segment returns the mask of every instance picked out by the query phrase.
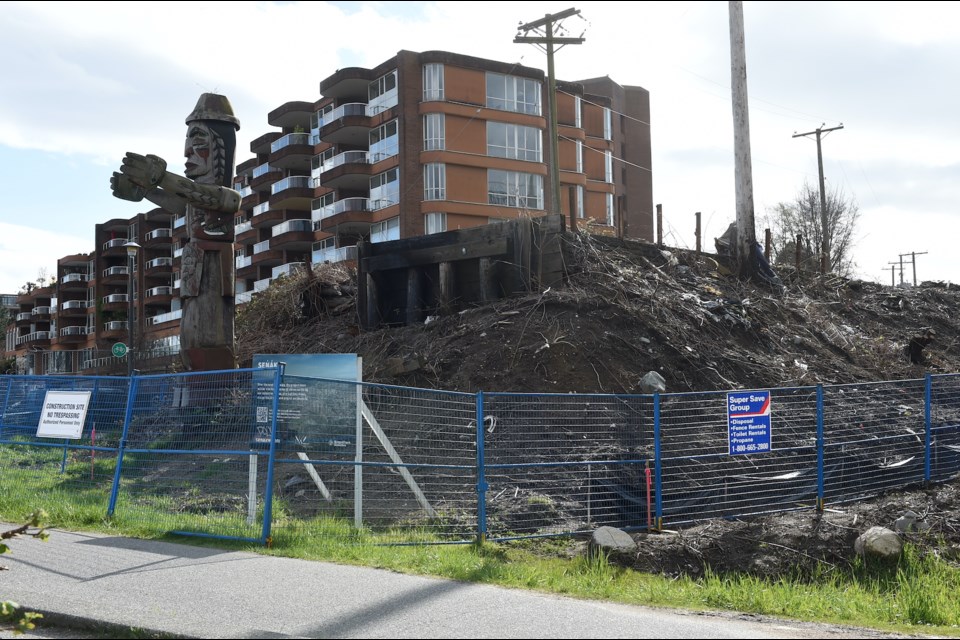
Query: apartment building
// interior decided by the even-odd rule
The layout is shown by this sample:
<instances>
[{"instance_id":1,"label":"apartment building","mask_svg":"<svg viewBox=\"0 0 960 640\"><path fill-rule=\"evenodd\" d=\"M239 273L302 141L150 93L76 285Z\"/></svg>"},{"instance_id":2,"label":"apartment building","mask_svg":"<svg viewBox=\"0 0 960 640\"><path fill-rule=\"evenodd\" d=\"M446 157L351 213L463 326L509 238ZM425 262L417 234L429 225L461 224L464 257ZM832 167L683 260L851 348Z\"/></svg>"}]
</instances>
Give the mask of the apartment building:
<instances>
[{"instance_id":1,"label":"apartment building","mask_svg":"<svg viewBox=\"0 0 960 640\"><path fill-rule=\"evenodd\" d=\"M375 68L342 68L320 82L318 101L288 101L266 115L270 130L250 142L252 157L237 164L234 186L242 195L241 209L235 220L236 302L241 305L280 276L305 265L355 259L357 241L381 242L560 211L574 224L588 225L595 232L649 240L654 239L648 91L639 87L621 86L608 77L557 83L558 145L561 202L553 202L549 165L554 148L550 136L546 78L540 69L439 51L423 52L402 51ZM128 219L113 219L95 226L94 251L58 260L56 284L17 296L15 318L8 329L6 356L16 355L30 373L91 373L111 364L110 347L124 341L142 355L179 348L179 257L186 238L185 219L155 208ZM127 255L130 242L140 245L135 257Z\"/></svg>"}]
</instances>

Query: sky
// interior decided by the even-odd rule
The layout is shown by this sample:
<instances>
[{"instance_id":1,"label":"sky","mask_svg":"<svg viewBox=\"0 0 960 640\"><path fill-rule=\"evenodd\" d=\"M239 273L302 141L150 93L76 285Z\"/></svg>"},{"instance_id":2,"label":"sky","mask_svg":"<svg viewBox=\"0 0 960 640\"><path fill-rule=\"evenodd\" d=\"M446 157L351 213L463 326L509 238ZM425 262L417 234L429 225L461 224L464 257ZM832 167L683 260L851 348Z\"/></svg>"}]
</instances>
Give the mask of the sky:
<instances>
[{"instance_id":1,"label":"sky","mask_svg":"<svg viewBox=\"0 0 960 640\"><path fill-rule=\"evenodd\" d=\"M266 114L288 101L318 101L320 81L346 66L374 67L401 51L441 50L546 69L546 55L533 45L512 43L519 25L574 7L582 12L562 22L567 35L585 37L584 44L562 47L556 54L556 77L570 81L607 75L620 84L647 88L651 101L653 200L664 207L664 243L689 249L695 245L695 212L701 211L705 249L736 219L728 2L481 2L109 2L3 2L0 6L0 221L0 293L17 293L24 283L55 274L58 257L93 251L93 225L114 218L130 218L148 207L112 197L108 182L126 151L163 156L172 170L181 173L185 120L204 91L228 95L239 121L237 164L250 158L249 141L271 131ZM905 253L904 281L912 281L913 252L918 280L960 281L960 63L960 2L744 2L744 15L755 214L761 238L768 209L794 198L805 182L816 188L818 179L816 143L793 134L844 125L822 139L826 188L840 190L860 208L853 252L857 277L889 284L900 279L899 261Z\"/></svg>"}]
</instances>

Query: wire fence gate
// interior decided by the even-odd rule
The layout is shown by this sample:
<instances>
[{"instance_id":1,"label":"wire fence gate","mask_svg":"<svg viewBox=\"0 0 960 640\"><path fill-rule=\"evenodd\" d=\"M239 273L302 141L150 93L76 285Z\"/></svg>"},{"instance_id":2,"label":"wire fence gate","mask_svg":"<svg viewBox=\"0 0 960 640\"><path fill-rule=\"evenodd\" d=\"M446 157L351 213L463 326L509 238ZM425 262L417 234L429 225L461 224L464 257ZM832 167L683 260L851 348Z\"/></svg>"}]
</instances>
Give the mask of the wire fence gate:
<instances>
[{"instance_id":1,"label":"wire fence gate","mask_svg":"<svg viewBox=\"0 0 960 640\"><path fill-rule=\"evenodd\" d=\"M338 544L367 540L383 543L465 543L482 537L497 540L569 534L607 525L630 529L654 529L711 518L775 513L861 499L912 485L949 480L960 472L960 375L944 375L915 380L746 391L645 395L463 393L283 375L283 366L189 374L120 377L0 376L0 513L46 508L54 522L63 514L97 523L106 515L131 530L150 535L165 533L279 544L305 538ZM79 438L37 435L51 396L76 392L89 399ZM736 403L753 395L766 402L757 440L737 439Z\"/></svg>"}]
</instances>

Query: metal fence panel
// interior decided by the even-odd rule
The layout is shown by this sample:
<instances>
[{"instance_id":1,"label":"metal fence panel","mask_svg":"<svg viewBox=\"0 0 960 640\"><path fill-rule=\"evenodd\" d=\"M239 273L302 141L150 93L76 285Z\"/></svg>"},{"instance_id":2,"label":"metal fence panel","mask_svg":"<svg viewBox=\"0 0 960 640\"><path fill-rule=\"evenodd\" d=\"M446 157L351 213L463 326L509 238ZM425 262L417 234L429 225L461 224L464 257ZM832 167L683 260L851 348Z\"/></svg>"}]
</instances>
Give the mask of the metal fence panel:
<instances>
[{"instance_id":1,"label":"metal fence panel","mask_svg":"<svg viewBox=\"0 0 960 640\"><path fill-rule=\"evenodd\" d=\"M280 420L275 491L278 515L274 523L275 538L307 535L344 541L357 539L359 527L382 542L441 542L470 540L476 534L476 458L475 395L292 376L284 376L280 402Z\"/></svg>"},{"instance_id":2,"label":"metal fence panel","mask_svg":"<svg viewBox=\"0 0 960 640\"><path fill-rule=\"evenodd\" d=\"M770 389L771 413L771 452L731 455L726 392L661 395L660 411L662 515L665 523L685 522L702 519L774 512L814 506L817 495L817 409L815 388Z\"/></svg>"},{"instance_id":3,"label":"metal fence panel","mask_svg":"<svg viewBox=\"0 0 960 640\"><path fill-rule=\"evenodd\" d=\"M220 372L136 377L116 502L115 517L153 531L168 531L230 539L258 540L262 538L269 457L269 431L265 442L257 441L257 426L272 398L258 397L257 392L264 384L271 389L276 372L273 368Z\"/></svg>"},{"instance_id":4,"label":"metal fence panel","mask_svg":"<svg viewBox=\"0 0 960 640\"><path fill-rule=\"evenodd\" d=\"M827 501L841 501L854 500L877 495L882 492L923 481L925 446L925 380L901 381L824 387L824 459L825 493Z\"/></svg>"},{"instance_id":5,"label":"metal fence panel","mask_svg":"<svg viewBox=\"0 0 960 640\"><path fill-rule=\"evenodd\" d=\"M0 510L11 514L43 508L55 518L64 509L86 514L91 520L101 519L106 511L116 460L116 448L120 438L129 382L123 378L31 376L3 376L0 380L0 487ZM86 416L79 439L44 438L36 436L46 393L50 390L91 392Z\"/></svg>"},{"instance_id":6,"label":"metal fence panel","mask_svg":"<svg viewBox=\"0 0 960 640\"><path fill-rule=\"evenodd\" d=\"M645 478L645 463L653 460L653 418L651 397L567 394L493 394L484 394L484 436L486 476L489 487L486 493L487 528L491 538L562 534L604 525L629 528L646 527L648 523L648 497Z\"/></svg>"},{"instance_id":7,"label":"metal fence panel","mask_svg":"<svg viewBox=\"0 0 960 640\"><path fill-rule=\"evenodd\" d=\"M930 416L931 429L930 463L931 479L935 481L945 481L960 473L960 375L948 375L944 376L933 376L931 380L931 399Z\"/></svg>"}]
</instances>

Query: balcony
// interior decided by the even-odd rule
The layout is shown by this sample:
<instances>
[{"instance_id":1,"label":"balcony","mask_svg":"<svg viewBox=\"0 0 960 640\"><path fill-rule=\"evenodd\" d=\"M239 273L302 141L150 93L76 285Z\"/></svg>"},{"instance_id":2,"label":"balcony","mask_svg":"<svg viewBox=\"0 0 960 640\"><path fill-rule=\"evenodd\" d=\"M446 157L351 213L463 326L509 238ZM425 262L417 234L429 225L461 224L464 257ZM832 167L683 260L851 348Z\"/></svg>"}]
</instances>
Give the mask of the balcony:
<instances>
[{"instance_id":1,"label":"balcony","mask_svg":"<svg viewBox=\"0 0 960 640\"><path fill-rule=\"evenodd\" d=\"M152 247L170 245L173 234L173 230L169 228L160 228L147 232L144 237L144 245Z\"/></svg>"},{"instance_id":2,"label":"balcony","mask_svg":"<svg viewBox=\"0 0 960 640\"><path fill-rule=\"evenodd\" d=\"M369 183L372 172L372 168L369 163L369 155L367 151L348 151L335 156L320 167L320 183L325 187L338 189L361 190L369 190Z\"/></svg>"},{"instance_id":3,"label":"balcony","mask_svg":"<svg viewBox=\"0 0 960 640\"><path fill-rule=\"evenodd\" d=\"M251 223L254 228L258 229L266 227L271 227L284 219L284 212L281 208L276 207L271 210L271 206L269 202L265 202L253 208Z\"/></svg>"},{"instance_id":4,"label":"balcony","mask_svg":"<svg viewBox=\"0 0 960 640\"><path fill-rule=\"evenodd\" d=\"M314 113L314 107L312 102L298 101L290 101L269 112L267 116L268 125L283 128L293 128L298 126L304 128L309 127L311 117Z\"/></svg>"},{"instance_id":5,"label":"balcony","mask_svg":"<svg viewBox=\"0 0 960 640\"><path fill-rule=\"evenodd\" d=\"M102 275L103 280L114 279L121 276L127 276L129 273L129 268L126 266L114 266L103 270Z\"/></svg>"},{"instance_id":6,"label":"balcony","mask_svg":"<svg viewBox=\"0 0 960 640\"><path fill-rule=\"evenodd\" d=\"M275 183L271 186L271 195L269 204L272 209L293 209L305 210L309 208L314 192L309 176L290 176Z\"/></svg>"},{"instance_id":7,"label":"balcony","mask_svg":"<svg viewBox=\"0 0 960 640\"><path fill-rule=\"evenodd\" d=\"M101 302L105 305L126 303L130 300L128 294L125 293L121 294L111 294L103 297Z\"/></svg>"},{"instance_id":8,"label":"balcony","mask_svg":"<svg viewBox=\"0 0 960 640\"><path fill-rule=\"evenodd\" d=\"M16 346L26 345L31 343L40 342L49 342L52 336L52 332L48 331L36 331L16 338Z\"/></svg>"},{"instance_id":9,"label":"balcony","mask_svg":"<svg viewBox=\"0 0 960 640\"><path fill-rule=\"evenodd\" d=\"M345 246L340 248L335 247L323 248L313 250L311 260L312 264L322 264L326 262L335 263L347 261L357 261L357 246Z\"/></svg>"},{"instance_id":10,"label":"balcony","mask_svg":"<svg viewBox=\"0 0 960 640\"><path fill-rule=\"evenodd\" d=\"M313 224L311 220L307 219L294 219L281 223L271 228L271 246L278 249L293 250L299 245L305 251L313 240Z\"/></svg>"},{"instance_id":11,"label":"balcony","mask_svg":"<svg viewBox=\"0 0 960 640\"><path fill-rule=\"evenodd\" d=\"M16 315L16 322L19 323L24 322L28 322L26 323L32 322L33 318L32 312L28 311L29 312L21 312Z\"/></svg>"},{"instance_id":12,"label":"balcony","mask_svg":"<svg viewBox=\"0 0 960 640\"><path fill-rule=\"evenodd\" d=\"M175 249L173 253L173 259L176 260L176 259L181 257L183 252L183 248L181 247L176 249Z\"/></svg>"},{"instance_id":13,"label":"balcony","mask_svg":"<svg viewBox=\"0 0 960 640\"><path fill-rule=\"evenodd\" d=\"M239 236L244 233L251 230L253 226L251 221L248 220L235 225L234 232L235 230L235 236Z\"/></svg>"},{"instance_id":14,"label":"balcony","mask_svg":"<svg viewBox=\"0 0 960 640\"><path fill-rule=\"evenodd\" d=\"M347 198L338 201L331 205L313 211L314 228L326 230L336 227L338 232L363 234L368 232L372 217L369 198Z\"/></svg>"},{"instance_id":15,"label":"balcony","mask_svg":"<svg viewBox=\"0 0 960 640\"><path fill-rule=\"evenodd\" d=\"M242 292L236 293L235 298L235 305L244 304L251 301L253 295L253 291Z\"/></svg>"},{"instance_id":16,"label":"balcony","mask_svg":"<svg viewBox=\"0 0 960 640\"><path fill-rule=\"evenodd\" d=\"M174 291L172 286L159 286L145 290L145 303L149 304L168 303L170 299L173 295Z\"/></svg>"},{"instance_id":17,"label":"balcony","mask_svg":"<svg viewBox=\"0 0 960 640\"><path fill-rule=\"evenodd\" d=\"M177 218L173 221L173 228L174 230L185 226L186 216L182 216Z\"/></svg>"},{"instance_id":18,"label":"balcony","mask_svg":"<svg viewBox=\"0 0 960 640\"><path fill-rule=\"evenodd\" d=\"M59 336L61 339L74 337L75 338L84 337L88 335L88 327L84 326L72 326L59 329Z\"/></svg>"},{"instance_id":19,"label":"balcony","mask_svg":"<svg viewBox=\"0 0 960 640\"><path fill-rule=\"evenodd\" d=\"M61 312L66 312L82 310L84 311L89 307L89 303L85 300L71 300L63 302L60 306Z\"/></svg>"},{"instance_id":20,"label":"balcony","mask_svg":"<svg viewBox=\"0 0 960 640\"><path fill-rule=\"evenodd\" d=\"M118 254L126 252L124 245L130 241L126 238L114 238L104 243L101 250L106 254Z\"/></svg>"},{"instance_id":21,"label":"balcony","mask_svg":"<svg viewBox=\"0 0 960 640\"><path fill-rule=\"evenodd\" d=\"M51 306L36 306L31 312L32 317L37 318L41 316L49 316L51 312Z\"/></svg>"},{"instance_id":22,"label":"balcony","mask_svg":"<svg viewBox=\"0 0 960 640\"><path fill-rule=\"evenodd\" d=\"M272 131L258 137L251 141L250 146L250 152L258 156L268 154L270 150L270 145L273 141L282 136L282 132ZM240 176L242 166L245 173L249 163L256 162L255 157L237 166L237 172Z\"/></svg>"},{"instance_id":23,"label":"balcony","mask_svg":"<svg viewBox=\"0 0 960 640\"><path fill-rule=\"evenodd\" d=\"M283 177L283 172L280 168L272 166L268 163L264 163L253 169L252 173L251 186L255 191L263 191L267 187Z\"/></svg>"},{"instance_id":24,"label":"balcony","mask_svg":"<svg viewBox=\"0 0 960 640\"><path fill-rule=\"evenodd\" d=\"M310 142L308 133L289 133L278 139L271 144L270 164L281 169L307 171L310 167L310 162L313 155L313 146Z\"/></svg>"},{"instance_id":25,"label":"balcony","mask_svg":"<svg viewBox=\"0 0 960 640\"><path fill-rule=\"evenodd\" d=\"M160 314L147 318L147 323L151 325L156 325L180 320L182 316L182 310L177 310L168 313Z\"/></svg>"},{"instance_id":26,"label":"balcony","mask_svg":"<svg viewBox=\"0 0 960 640\"><path fill-rule=\"evenodd\" d=\"M252 256L235 256L235 268L239 270L248 266L252 265Z\"/></svg>"},{"instance_id":27,"label":"balcony","mask_svg":"<svg viewBox=\"0 0 960 640\"><path fill-rule=\"evenodd\" d=\"M254 292L261 292L266 290L269 286L271 282L271 278L268 278L259 280L254 283Z\"/></svg>"},{"instance_id":28,"label":"balcony","mask_svg":"<svg viewBox=\"0 0 960 640\"><path fill-rule=\"evenodd\" d=\"M171 273L174 261L173 257L160 257L145 262L145 276L154 276L167 275Z\"/></svg>"},{"instance_id":29,"label":"balcony","mask_svg":"<svg viewBox=\"0 0 960 640\"><path fill-rule=\"evenodd\" d=\"M330 143L355 146L365 146L368 142L368 137L372 122L367 114L367 103L348 103L340 106L323 116L323 125L320 130L321 139Z\"/></svg>"},{"instance_id":30,"label":"balcony","mask_svg":"<svg viewBox=\"0 0 960 640\"><path fill-rule=\"evenodd\" d=\"M84 273L71 273L63 276L60 281L62 286L70 286L74 288L78 285L83 285L85 286L89 279L88 275Z\"/></svg>"},{"instance_id":31,"label":"balcony","mask_svg":"<svg viewBox=\"0 0 960 640\"><path fill-rule=\"evenodd\" d=\"M271 272L271 279L275 279L284 276L288 276L298 272L304 269L307 264L303 262L293 262L274 267Z\"/></svg>"}]
</instances>

